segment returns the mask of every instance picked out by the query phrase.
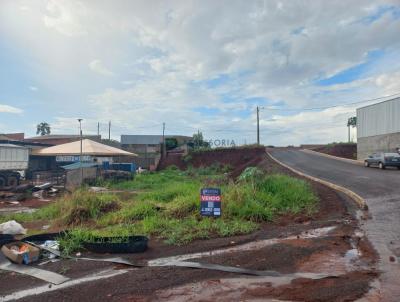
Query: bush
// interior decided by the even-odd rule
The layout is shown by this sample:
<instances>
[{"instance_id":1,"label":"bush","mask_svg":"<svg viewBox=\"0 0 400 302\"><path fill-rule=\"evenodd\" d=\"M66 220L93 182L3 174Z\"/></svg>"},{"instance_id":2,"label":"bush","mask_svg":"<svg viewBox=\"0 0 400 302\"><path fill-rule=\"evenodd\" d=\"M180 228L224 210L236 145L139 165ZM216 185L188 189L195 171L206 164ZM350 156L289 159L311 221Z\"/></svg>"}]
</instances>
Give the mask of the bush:
<instances>
[{"instance_id":1,"label":"bush","mask_svg":"<svg viewBox=\"0 0 400 302\"><path fill-rule=\"evenodd\" d=\"M256 167L247 167L240 175L238 179L240 181L250 182L252 183L257 182L263 178L264 176L264 175L263 171L262 171Z\"/></svg>"}]
</instances>

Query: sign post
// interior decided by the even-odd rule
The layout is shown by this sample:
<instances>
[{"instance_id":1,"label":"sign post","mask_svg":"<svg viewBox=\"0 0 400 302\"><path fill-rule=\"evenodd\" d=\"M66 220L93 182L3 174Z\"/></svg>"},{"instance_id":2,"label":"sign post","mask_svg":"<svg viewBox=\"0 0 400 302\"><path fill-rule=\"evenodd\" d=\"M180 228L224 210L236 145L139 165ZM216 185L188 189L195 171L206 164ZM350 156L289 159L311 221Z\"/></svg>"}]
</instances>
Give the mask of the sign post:
<instances>
[{"instance_id":1,"label":"sign post","mask_svg":"<svg viewBox=\"0 0 400 302\"><path fill-rule=\"evenodd\" d=\"M203 188L200 193L201 207L200 215L204 216L219 217L221 216L221 190L218 188Z\"/></svg>"}]
</instances>

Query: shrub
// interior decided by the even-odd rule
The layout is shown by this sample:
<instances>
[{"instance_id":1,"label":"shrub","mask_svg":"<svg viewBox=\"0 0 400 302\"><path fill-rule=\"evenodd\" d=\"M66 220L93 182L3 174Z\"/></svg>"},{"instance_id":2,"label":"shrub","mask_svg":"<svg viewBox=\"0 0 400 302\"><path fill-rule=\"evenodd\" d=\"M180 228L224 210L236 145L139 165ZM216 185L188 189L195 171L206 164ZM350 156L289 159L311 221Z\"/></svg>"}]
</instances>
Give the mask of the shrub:
<instances>
[{"instance_id":1,"label":"shrub","mask_svg":"<svg viewBox=\"0 0 400 302\"><path fill-rule=\"evenodd\" d=\"M264 177L264 175L263 171L262 171L256 167L247 167L240 175L238 179L239 181L252 182L258 181Z\"/></svg>"}]
</instances>

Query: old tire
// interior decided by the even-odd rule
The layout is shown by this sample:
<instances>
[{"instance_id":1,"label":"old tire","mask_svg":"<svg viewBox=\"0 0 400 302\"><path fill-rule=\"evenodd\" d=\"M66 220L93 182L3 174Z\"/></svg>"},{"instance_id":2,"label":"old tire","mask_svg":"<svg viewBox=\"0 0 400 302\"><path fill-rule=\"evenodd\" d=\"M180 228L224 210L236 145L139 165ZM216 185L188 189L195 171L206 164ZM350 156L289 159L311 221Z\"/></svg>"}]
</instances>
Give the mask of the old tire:
<instances>
[{"instance_id":1,"label":"old tire","mask_svg":"<svg viewBox=\"0 0 400 302\"><path fill-rule=\"evenodd\" d=\"M368 162L369 161L365 161L364 164L365 167L369 167L370 166Z\"/></svg>"},{"instance_id":2,"label":"old tire","mask_svg":"<svg viewBox=\"0 0 400 302\"><path fill-rule=\"evenodd\" d=\"M19 183L19 181L17 177L18 176L9 176L7 180L7 186L12 187L17 187Z\"/></svg>"},{"instance_id":3,"label":"old tire","mask_svg":"<svg viewBox=\"0 0 400 302\"><path fill-rule=\"evenodd\" d=\"M385 169L385 165L381 162L379 164L379 169Z\"/></svg>"}]
</instances>

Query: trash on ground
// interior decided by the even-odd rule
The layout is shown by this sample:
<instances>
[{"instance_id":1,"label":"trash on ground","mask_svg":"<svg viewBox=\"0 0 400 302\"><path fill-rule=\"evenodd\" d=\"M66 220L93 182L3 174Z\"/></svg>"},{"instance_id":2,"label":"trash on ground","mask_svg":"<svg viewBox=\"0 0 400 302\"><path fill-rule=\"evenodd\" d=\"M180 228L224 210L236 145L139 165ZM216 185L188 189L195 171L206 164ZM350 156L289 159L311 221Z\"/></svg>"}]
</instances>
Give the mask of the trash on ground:
<instances>
[{"instance_id":1,"label":"trash on ground","mask_svg":"<svg viewBox=\"0 0 400 302\"><path fill-rule=\"evenodd\" d=\"M170 266L185 267L199 269L204 269L221 271L241 274L258 276L281 277L286 277L290 276L291 277L300 278L321 279L329 277L337 277L337 275L333 273L332 274L314 273L310 273L304 272L306 273L299 272L291 274L282 274L276 271L268 270L256 270L236 267L209 263L203 263L184 261L174 261L169 263L165 264L165 266Z\"/></svg>"},{"instance_id":2,"label":"trash on ground","mask_svg":"<svg viewBox=\"0 0 400 302\"><path fill-rule=\"evenodd\" d=\"M22 184L17 186L12 189L12 192L17 193L24 193L29 191L33 189L34 187L33 185L29 184Z\"/></svg>"},{"instance_id":3,"label":"trash on ground","mask_svg":"<svg viewBox=\"0 0 400 302\"><path fill-rule=\"evenodd\" d=\"M32 192L34 192L42 190L50 189L52 186L52 184L48 182L49 183L43 183L45 184L38 185L32 188Z\"/></svg>"},{"instance_id":4,"label":"trash on ground","mask_svg":"<svg viewBox=\"0 0 400 302\"><path fill-rule=\"evenodd\" d=\"M103 187L97 187L93 186L89 188L89 191L92 192L96 193L101 192L107 192L108 190L107 188Z\"/></svg>"},{"instance_id":5,"label":"trash on ground","mask_svg":"<svg viewBox=\"0 0 400 302\"><path fill-rule=\"evenodd\" d=\"M8 259L7 260L1 252L0 254L0 270L10 271L22 274L31 276L49 283L56 284L60 284L70 280L69 278L59 274L49 271L25 265L19 265L11 263Z\"/></svg>"},{"instance_id":6,"label":"trash on ground","mask_svg":"<svg viewBox=\"0 0 400 302\"><path fill-rule=\"evenodd\" d=\"M43 193L44 191L42 190L38 190L40 191L34 191L36 192L32 193L32 196L36 198L43 199Z\"/></svg>"},{"instance_id":7,"label":"trash on ground","mask_svg":"<svg viewBox=\"0 0 400 302\"><path fill-rule=\"evenodd\" d=\"M59 242L55 240L46 240L43 244L39 245L45 250L42 252L42 256L47 258L49 259L53 259L57 257L57 255L52 252L51 252L47 249L49 249L52 251L59 251Z\"/></svg>"},{"instance_id":8,"label":"trash on ground","mask_svg":"<svg viewBox=\"0 0 400 302\"><path fill-rule=\"evenodd\" d=\"M2 253L10 260L15 263L20 264L29 264L38 260L40 255L40 249L31 245L27 243L21 242L14 242L3 245L1 249Z\"/></svg>"},{"instance_id":9,"label":"trash on ground","mask_svg":"<svg viewBox=\"0 0 400 302\"><path fill-rule=\"evenodd\" d=\"M40 266L41 266L45 265L49 263L52 263L60 261L60 260L59 258L56 258L52 259L46 260L37 264Z\"/></svg>"},{"instance_id":10,"label":"trash on ground","mask_svg":"<svg viewBox=\"0 0 400 302\"><path fill-rule=\"evenodd\" d=\"M51 188L47 190L47 195L50 196L54 196L58 194L59 192L59 190L53 187L51 187Z\"/></svg>"},{"instance_id":11,"label":"trash on ground","mask_svg":"<svg viewBox=\"0 0 400 302\"><path fill-rule=\"evenodd\" d=\"M4 223L0 224L0 233L4 234L17 235L22 234L26 234L27 230L26 229L22 227L23 226L14 220L12 220Z\"/></svg>"}]
</instances>

